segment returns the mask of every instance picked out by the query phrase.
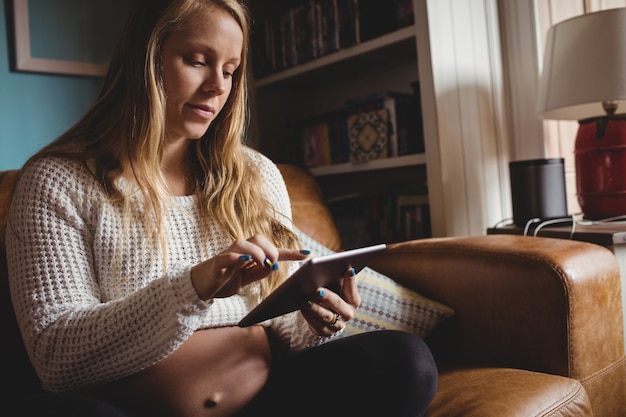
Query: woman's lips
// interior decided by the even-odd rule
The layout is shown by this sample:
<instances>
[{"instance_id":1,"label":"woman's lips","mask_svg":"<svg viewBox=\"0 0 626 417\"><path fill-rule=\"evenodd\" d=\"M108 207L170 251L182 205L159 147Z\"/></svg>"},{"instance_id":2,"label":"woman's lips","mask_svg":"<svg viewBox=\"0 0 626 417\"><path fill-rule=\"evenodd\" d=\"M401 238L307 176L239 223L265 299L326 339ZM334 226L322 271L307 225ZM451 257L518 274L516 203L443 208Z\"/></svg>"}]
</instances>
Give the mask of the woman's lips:
<instances>
[{"instance_id":1,"label":"woman's lips","mask_svg":"<svg viewBox=\"0 0 626 417\"><path fill-rule=\"evenodd\" d=\"M196 114L203 118L208 119L212 118L213 117L215 113L215 109L213 108L214 107L201 105L187 104L188 107Z\"/></svg>"}]
</instances>

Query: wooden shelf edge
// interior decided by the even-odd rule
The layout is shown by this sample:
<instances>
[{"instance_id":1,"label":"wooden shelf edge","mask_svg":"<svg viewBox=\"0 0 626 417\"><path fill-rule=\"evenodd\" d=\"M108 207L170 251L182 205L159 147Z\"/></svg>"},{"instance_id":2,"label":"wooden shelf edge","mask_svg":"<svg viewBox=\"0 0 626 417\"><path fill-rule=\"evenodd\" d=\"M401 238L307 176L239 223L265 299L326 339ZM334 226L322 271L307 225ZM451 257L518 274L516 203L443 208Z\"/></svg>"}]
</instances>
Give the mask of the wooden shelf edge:
<instances>
[{"instance_id":1,"label":"wooden shelf edge","mask_svg":"<svg viewBox=\"0 0 626 417\"><path fill-rule=\"evenodd\" d=\"M316 176L321 176L341 174L369 171L415 165L422 165L426 164L426 158L425 154L413 154L403 156L374 160L362 163L348 163L324 166L310 168L310 171Z\"/></svg>"},{"instance_id":2,"label":"wooden shelf edge","mask_svg":"<svg viewBox=\"0 0 626 417\"><path fill-rule=\"evenodd\" d=\"M411 25L375 39L358 44L352 47L329 54L316 59L258 79L255 83L257 88L271 85L315 70L332 64L341 62L351 58L366 54L372 51L416 37L416 29L415 25Z\"/></svg>"}]
</instances>

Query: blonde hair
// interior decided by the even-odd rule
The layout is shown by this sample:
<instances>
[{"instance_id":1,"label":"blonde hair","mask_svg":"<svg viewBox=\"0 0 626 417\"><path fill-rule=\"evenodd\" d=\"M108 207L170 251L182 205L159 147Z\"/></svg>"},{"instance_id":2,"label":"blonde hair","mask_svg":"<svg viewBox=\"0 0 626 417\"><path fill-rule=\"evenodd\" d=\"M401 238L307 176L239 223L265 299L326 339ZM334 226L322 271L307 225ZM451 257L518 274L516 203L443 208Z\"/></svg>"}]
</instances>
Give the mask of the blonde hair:
<instances>
[{"instance_id":1,"label":"blonde hair","mask_svg":"<svg viewBox=\"0 0 626 417\"><path fill-rule=\"evenodd\" d=\"M145 206L142 219L148 230L154 230L153 245L161 247L164 260L166 251L162 225L163 202L168 200L165 183L161 175L160 165L165 137L165 94L162 80L160 56L161 47L167 36L189 24L197 23L201 13L217 8L227 11L239 24L244 36L240 67L234 72L232 91L223 108L202 138L196 142L195 151L189 156L194 167L193 179L203 214L215 220L231 239L245 238L257 233L265 234L278 247L295 247L297 240L294 234L279 222L271 204L259 189L260 179L244 149L244 142L249 117L248 110L247 81L250 22L247 10L238 0L140 0L135 5L110 64L100 92L93 105L79 121L60 137L40 151L33 159L45 156L58 156L82 161L96 177L112 201L123 204L126 221L130 223L132 214L130 198L115 187L115 182L121 176L130 174L139 187ZM261 294L265 295L286 277L283 269L262 282Z\"/></svg>"}]
</instances>

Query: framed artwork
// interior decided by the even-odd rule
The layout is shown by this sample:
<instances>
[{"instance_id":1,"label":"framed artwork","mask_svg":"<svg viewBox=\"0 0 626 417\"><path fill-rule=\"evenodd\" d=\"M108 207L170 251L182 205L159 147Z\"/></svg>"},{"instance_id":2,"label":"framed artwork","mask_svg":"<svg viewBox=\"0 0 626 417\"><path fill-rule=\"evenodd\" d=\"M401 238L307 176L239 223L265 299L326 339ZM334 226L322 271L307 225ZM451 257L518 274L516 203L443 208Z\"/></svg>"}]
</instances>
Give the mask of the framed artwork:
<instances>
[{"instance_id":1,"label":"framed artwork","mask_svg":"<svg viewBox=\"0 0 626 417\"><path fill-rule=\"evenodd\" d=\"M110 58L122 31L132 0L13 0L15 36L15 66L18 71L100 77L104 75Z\"/></svg>"}]
</instances>

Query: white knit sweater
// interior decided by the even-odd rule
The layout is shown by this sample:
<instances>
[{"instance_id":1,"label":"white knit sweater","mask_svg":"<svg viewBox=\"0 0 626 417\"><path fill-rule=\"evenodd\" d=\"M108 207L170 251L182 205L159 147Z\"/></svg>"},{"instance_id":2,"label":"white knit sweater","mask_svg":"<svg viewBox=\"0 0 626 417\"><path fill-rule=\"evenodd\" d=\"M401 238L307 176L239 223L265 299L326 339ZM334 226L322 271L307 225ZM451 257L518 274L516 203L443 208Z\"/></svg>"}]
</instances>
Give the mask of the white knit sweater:
<instances>
[{"instance_id":1,"label":"white knit sweater","mask_svg":"<svg viewBox=\"0 0 626 417\"><path fill-rule=\"evenodd\" d=\"M25 169L14 194L7 233L7 250L11 296L24 341L31 360L46 390L63 391L112 381L137 372L161 360L173 352L197 329L234 325L260 300L253 290L226 298L215 299L207 304L199 298L190 281L190 267L224 250L233 243L221 232L213 220L198 216L195 196L174 197L163 221L167 234L167 271L163 267L162 256L151 256L145 250L146 232L141 224L124 225L119 207L111 205L94 177L80 163L54 158L42 159ZM249 154L260 171L266 195L270 196L285 223L291 227L291 209L285 185L277 167L265 157L250 150ZM294 351L326 341L312 333L300 313L292 313L273 320L267 324L277 336ZM293 271L297 263L280 265Z\"/></svg>"}]
</instances>

